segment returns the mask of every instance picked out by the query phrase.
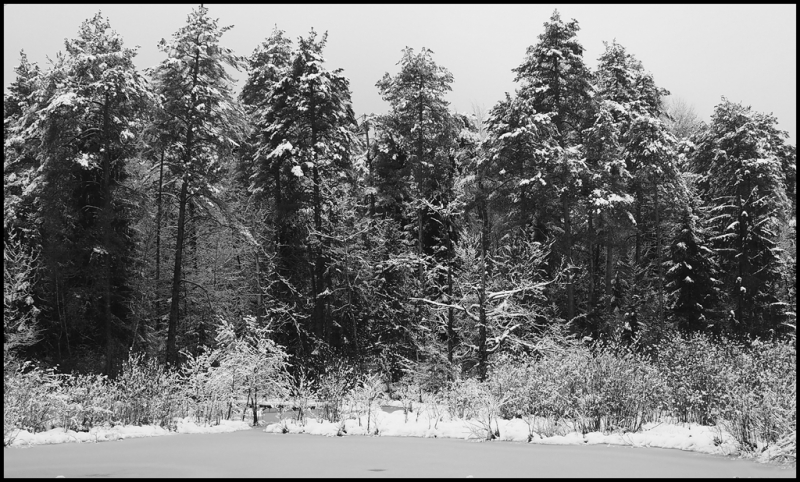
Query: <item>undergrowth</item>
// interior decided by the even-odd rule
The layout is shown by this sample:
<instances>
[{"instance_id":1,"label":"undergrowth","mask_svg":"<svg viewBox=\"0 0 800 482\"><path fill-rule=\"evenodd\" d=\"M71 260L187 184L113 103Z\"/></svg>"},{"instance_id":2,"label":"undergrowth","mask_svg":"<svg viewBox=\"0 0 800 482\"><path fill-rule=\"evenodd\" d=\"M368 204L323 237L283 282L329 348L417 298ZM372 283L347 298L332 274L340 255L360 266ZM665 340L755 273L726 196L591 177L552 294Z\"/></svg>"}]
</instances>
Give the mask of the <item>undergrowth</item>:
<instances>
[{"instance_id":1,"label":"undergrowth","mask_svg":"<svg viewBox=\"0 0 800 482\"><path fill-rule=\"evenodd\" d=\"M666 420L715 426L733 436L741 452L766 460L796 461L796 341L752 341L748 346L726 339L712 340L709 336L670 334L653 350L616 342L588 345L560 340L550 343L559 347L539 356L495 355L485 381L451 374L436 383L436 390L425 390L420 382L426 375L412 371L396 385L407 421L418 419L423 410L435 426L441 419L469 420L475 436L486 440L500 437L499 419L521 418L529 427L529 439L576 432L638 432L646 423ZM300 369L293 378L287 376L285 357L279 347L270 345L259 351L242 351L245 344L231 343L226 349L213 350L189 359L180 372L167 370L154 360L132 354L116 381L97 375L66 375L6 356L4 362L4 445L10 445L19 429L37 432L57 427L79 431L98 426L155 424L174 430L175 417L192 417L200 423L217 424L222 420L245 415L244 399L258 404L258 394L282 399L297 412L297 423L305 423L313 399L317 406L317 418L339 424L343 432L346 419L365 419L368 433L379 433L377 414L382 401L389 401L383 373L357 373L340 363L314 379ZM225 356L236 362L226 364Z\"/></svg>"}]
</instances>

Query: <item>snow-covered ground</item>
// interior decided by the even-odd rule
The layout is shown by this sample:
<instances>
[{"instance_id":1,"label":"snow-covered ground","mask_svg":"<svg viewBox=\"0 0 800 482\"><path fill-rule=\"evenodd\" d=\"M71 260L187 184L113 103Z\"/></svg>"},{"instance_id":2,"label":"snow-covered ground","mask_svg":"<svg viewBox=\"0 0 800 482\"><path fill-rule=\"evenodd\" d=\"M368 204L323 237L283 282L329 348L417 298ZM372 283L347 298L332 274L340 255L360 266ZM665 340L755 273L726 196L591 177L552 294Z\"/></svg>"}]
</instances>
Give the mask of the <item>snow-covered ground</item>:
<instances>
[{"instance_id":1,"label":"snow-covered ground","mask_svg":"<svg viewBox=\"0 0 800 482\"><path fill-rule=\"evenodd\" d=\"M302 433L315 435L338 436L375 435L376 428L380 437L406 437L476 439L485 439L485 426L478 420L450 419L442 408L417 404L412 412L405 414L396 401L375 409L369 418L364 414L357 418L350 418L341 423L332 423L317 417L319 413L312 411L302 424L296 419L296 412L287 409L280 418L273 408L261 412L259 416L264 433ZM665 422L645 424L640 432L607 434L592 432L585 435L562 428L563 435L546 436L535 432L530 443L549 445L614 445L676 449L718 455L736 455L737 449L732 436L716 427ZM74 442L100 442L183 433L220 433L251 429L249 422L224 420L217 426L201 426L187 418L175 420L177 431L172 432L158 426L130 426L96 427L87 432L78 432L57 428L33 434L23 430L18 433L12 443L13 447ZM503 420L492 420L492 430L499 428L499 441L528 442L529 426L523 419ZM768 448L758 459L766 462L771 452ZM252 419L250 413L245 419Z\"/></svg>"},{"instance_id":2,"label":"snow-covered ground","mask_svg":"<svg viewBox=\"0 0 800 482\"><path fill-rule=\"evenodd\" d=\"M11 445L16 447L23 446L53 444L76 442L81 443L90 442L94 443L134 438L149 437L167 435L173 435L179 433L218 433L231 432L239 430L247 430L252 427L246 422L222 420L220 424L215 426L202 426L197 424L189 418L175 420L177 431L172 432L156 425L132 426L94 427L88 432L78 432L71 430L66 431L62 428L55 428L43 432L31 433L26 430L19 430Z\"/></svg>"}]
</instances>

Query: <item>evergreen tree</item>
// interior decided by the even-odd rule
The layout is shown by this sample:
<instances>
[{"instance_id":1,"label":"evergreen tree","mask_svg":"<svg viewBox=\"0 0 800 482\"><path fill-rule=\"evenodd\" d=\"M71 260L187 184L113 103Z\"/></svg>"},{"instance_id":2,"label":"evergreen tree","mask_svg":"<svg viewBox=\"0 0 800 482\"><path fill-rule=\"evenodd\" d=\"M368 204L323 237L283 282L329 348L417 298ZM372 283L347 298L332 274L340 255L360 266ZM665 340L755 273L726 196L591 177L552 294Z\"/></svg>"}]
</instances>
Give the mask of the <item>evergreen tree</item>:
<instances>
[{"instance_id":1,"label":"evergreen tree","mask_svg":"<svg viewBox=\"0 0 800 482\"><path fill-rule=\"evenodd\" d=\"M35 229L32 224L33 202L33 186L37 178L37 172L40 162L36 154L40 143L35 132L27 129L37 120L31 113L36 107L36 98L42 81L41 72L38 66L29 62L25 53L20 52L20 65L15 67L16 78L9 86L8 93L4 94L4 239L8 240L11 235L19 235L18 241L24 245L28 243L35 244L37 241L24 239L35 235Z\"/></svg>"},{"instance_id":2,"label":"evergreen tree","mask_svg":"<svg viewBox=\"0 0 800 482\"><path fill-rule=\"evenodd\" d=\"M446 236L442 229L443 223L427 207L425 202L440 202L452 189L452 162L448 156L456 133L444 96L451 88L453 77L449 71L433 61L431 50L424 48L416 55L413 49L406 47L398 64L401 70L393 77L387 73L376 85L382 98L390 104L390 113L382 119L383 140L387 140L386 147L380 148L390 154L386 160L393 163L400 162L399 171L407 170L409 177L404 180L410 185L416 213L416 227L418 256L433 255L436 247ZM385 170L390 177L396 170L383 165L378 159L379 172ZM420 261L418 275L423 280L423 265Z\"/></svg>"},{"instance_id":3,"label":"evergreen tree","mask_svg":"<svg viewBox=\"0 0 800 482\"><path fill-rule=\"evenodd\" d=\"M160 127L166 133L178 156L170 166L170 174L179 184L177 229L167 343L167 361L171 364L178 364L177 327L179 321L184 249L187 238L187 210L193 198L202 197L213 198L223 167L222 156L238 146L240 138L241 114L234 103L231 87L232 79L225 70L225 64L238 69L241 61L231 50L220 45L220 37L232 27L218 27L217 21L208 17L208 9L201 6L188 16L187 24L176 32L169 42L162 39L158 48L168 56L153 72L156 89L161 98L165 120Z\"/></svg>"},{"instance_id":4,"label":"evergreen tree","mask_svg":"<svg viewBox=\"0 0 800 482\"><path fill-rule=\"evenodd\" d=\"M717 256L710 244L708 230L705 226L707 219L707 209L703 209L694 202L685 209L676 234L673 238L670 247L671 258L665 263L668 268L665 274L665 279L669 303L668 309L680 330L686 332L703 332L708 331L721 332L715 324L719 321L718 310L720 300Z\"/></svg>"},{"instance_id":5,"label":"evergreen tree","mask_svg":"<svg viewBox=\"0 0 800 482\"><path fill-rule=\"evenodd\" d=\"M285 141L281 135L274 135L268 129L276 119L272 108L273 96L279 83L286 75L292 59L291 40L285 37L285 33L276 26L268 38L257 47L247 62L248 77L239 96L253 128L239 152L240 158L240 176L256 206L263 207L266 217L260 225L254 225L253 230L256 236L271 229L271 239L267 240L272 247L263 253L272 257L274 268L271 273L266 273L272 296L284 303L296 303L289 297L295 291L289 286L300 274L296 268L303 255L300 229L292 229L292 223L300 206L298 178L291 172L290 149L276 149ZM259 266L260 261L257 255L256 266L260 274L265 272Z\"/></svg>"},{"instance_id":6,"label":"evergreen tree","mask_svg":"<svg viewBox=\"0 0 800 482\"><path fill-rule=\"evenodd\" d=\"M255 187L263 189L262 181L272 178L276 196L277 224L279 259L287 273L292 270L299 282L308 281L309 293L305 298L311 300L307 331L326 343L330 343L333 326L329 305L330 287L328 240L332 221L325 210L335 201L327 193L351 165L350 152L354 137L355 120L351 105L349 83L340 69L330 71L325 68L322 53L327 41L327 33L319 39L313 29L306 38L301 37L285 68L272 89L267 101L252 108L260 129L261 141L257 156L264 160L255 166ZM271 40L275 57L266 65L276 65L286 61L285 52L286 43L279 32ZM312 260L310 273L299 269L303 258ZM290 236L289 226L297 230L294 236ZM294 260L287 259L294 252Z\"/></svg>"},{"instance_id":7,"label":"evergreen tree","mask_svg":"<svg viewBox=\"0 0 800 482\"><path fill-rule=\"evenodd\" d=\"M573 268L578 262L574 257L574 247L576 240L573 212L579 200L581 187L588 170L583 152L582 132L587 122L587 112L592 94L591 74L583 61L583 48L576 38L579 28L577 21L563 22L555 10L549 21L544 24L545 30L539 37L539 41L528 49L523 63L513 70L516 74L515 81L522 83L518 95L527 100L531 109L528 114L545 114L553 125L552 138L555 149L546 155L547 165L541 167L543 185L551 192L547 195L559 201L556 227L562 232L556 249L566 270L566 290L565 311L568 321L576 316L575 286ZM551 260L551 275L555 263Z\"/></svg>"},{"instance_id":8,"label":"evergreen tree","mask_svg":"<svg viewBox=\"0 0 800 482\"><path fill-rule=\"evenodd\" d=\"M693 170L702 176L703 197L712 207L711 229L713 234L712 241L720 257L725 291L728 297L731 327L733 333L765 336L780 329L789 307L777 295L783 266L778 240L780 226L786 222L788 206L780 155L787 134L776 128L777 120L772 116L754 112L748 107L733 103L724 98L716 108L710 124L695 140L697 147L692 158Z\"/></svg>"},{"instance_id":9,"label":"evergreen tree","mask_svg":"<svg viewBox=\"0 0 800 482\"><path fill-rule=\"evenodd\" d=\"M141 113L149 94L146 82L136 71L133 61L136 51L123 47L122 40L99 13L81 25L78 38L65 41L66 55L59 54L53 67L27 97L30 102L20 121L26 128L27 142L39 146L39 179L28 187L38 199L36 209L42 244L42 263L45 271L42 295L46 300L50 329L46 340L62 360L60 340L63 334L88 340L85 346L91 351L100 346L105 348L105 372L114 375L119 343L126 343L130 336L131 271L134 242L130 224L134 215L132 201L125 195L126 165L135 155L135 137L141 126ZM67 342L67 365L74 363L72 349ZM67 320L76 320L70 328Z\"/></svg>"},{"instance_id":10,"label":"evergreen tree","mask_svg":"<svg viewBox=\"0 0 800 482\"><path fill-rule=\"evenodd\" d=\"M611 201L625 200L625 210L629 217L631 209L633 223L614 223L619 228L634 229L633 288L625 307L633 332L638 329L640 323L651 324L651 317L658 323L652 326L657 334L662 330L664 321L664 298L662 258L664 197L660 196L666 188L675 193L681 186L678 176L676 141L665 124L660 119L664 115L662 98L669 93L656 85L651 74L645 72L642 64L621 45L611 42L599 59L596 81L599 104L594 127L587 131L590 142L595 148L593 166L596 170L595 178L605 190L594 191L594 203L609 206L620 204ZM609 286L614 266L612 251L614 246L613 239L606 239L606 295L611 291ZM653 314L641 317L641 306L653 305ZM655 237L655 247L647 246L646 239ZM654 253L645 260L645 252ZM652 215L646 212L652 204ZM603 200L603 191L610 197Z\"/></svg>"}]
</instances>

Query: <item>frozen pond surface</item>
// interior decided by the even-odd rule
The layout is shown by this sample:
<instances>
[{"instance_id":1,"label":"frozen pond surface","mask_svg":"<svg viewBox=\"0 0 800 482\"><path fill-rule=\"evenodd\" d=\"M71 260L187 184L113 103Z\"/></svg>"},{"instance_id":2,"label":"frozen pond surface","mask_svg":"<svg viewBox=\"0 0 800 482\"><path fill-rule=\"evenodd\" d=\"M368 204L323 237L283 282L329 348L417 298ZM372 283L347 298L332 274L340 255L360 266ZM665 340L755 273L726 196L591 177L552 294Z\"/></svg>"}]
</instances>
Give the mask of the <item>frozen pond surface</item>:
<instances>
[{"instance_id":1,"label":"frozen pond surface","mask_svg":"<svg viewBox=\"0 0 800 482\"><path fill-rule=\"evenodd\" d=\"M785 468L743 460L676 450L593 445L542 445L496 441L492 442L404 437L372 437L362 436L330 437L301 434L275 434L254 429L237 432L214 434L183 434L99 443L73 443L4 449L4 477L335 477L680 477L796 477L796 468Z\"/></svg>"}]
</instances>

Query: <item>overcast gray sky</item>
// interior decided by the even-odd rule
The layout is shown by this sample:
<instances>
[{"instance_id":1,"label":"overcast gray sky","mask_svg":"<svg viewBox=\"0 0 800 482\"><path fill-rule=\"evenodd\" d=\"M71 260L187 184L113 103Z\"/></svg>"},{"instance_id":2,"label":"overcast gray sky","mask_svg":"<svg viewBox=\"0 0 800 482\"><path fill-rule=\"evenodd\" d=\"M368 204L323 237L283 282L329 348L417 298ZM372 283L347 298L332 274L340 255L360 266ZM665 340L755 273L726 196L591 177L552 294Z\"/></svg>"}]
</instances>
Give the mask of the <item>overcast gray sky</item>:
<instances>
[{"instance_id":1,"label":"overcast gray sky","mask_svg":"<svg viewBox=\"0 0 800 482\"><path fill-rule=\"evenodd\" d=\"M221 40L239 55L249 55L276 25L295 41L312 27L319 32L330 32L325 55L329 69L342 68L350 80L355 114L385 113L389 105L381 100L375 84L386 71L395 75L403 47L433 49L435 61L452 72L455 80L448 98L455 111L470 112L474 104L489 109L508 92L515 90L511 69L521 64L527 47L534 44L554 9L558 9L564 20L577 19L581 28L578 37L585 49L585 62L593 69L606 41L615 39L640 60L658 84L693 107L701 118L707 121L722 96L777 116L780 128L790 133L790 143L796 144L797 28L797 5L491 5L485 4L315 5L229 5L207 4L211 16L220 19L220 25L235 25ZM19 52L23 48L31 61L46 67L46 57L64 50L64 38L74 38L82 22L100 10L129 46L141 46L136 61L138 68L152 67L164 59L155 46L161 38L168 38L185 23L193 5L110 5L106 4L50 5L4 5L4 88L14 79L13 67L18 64Z\"/></svg>"}]
</instances>

